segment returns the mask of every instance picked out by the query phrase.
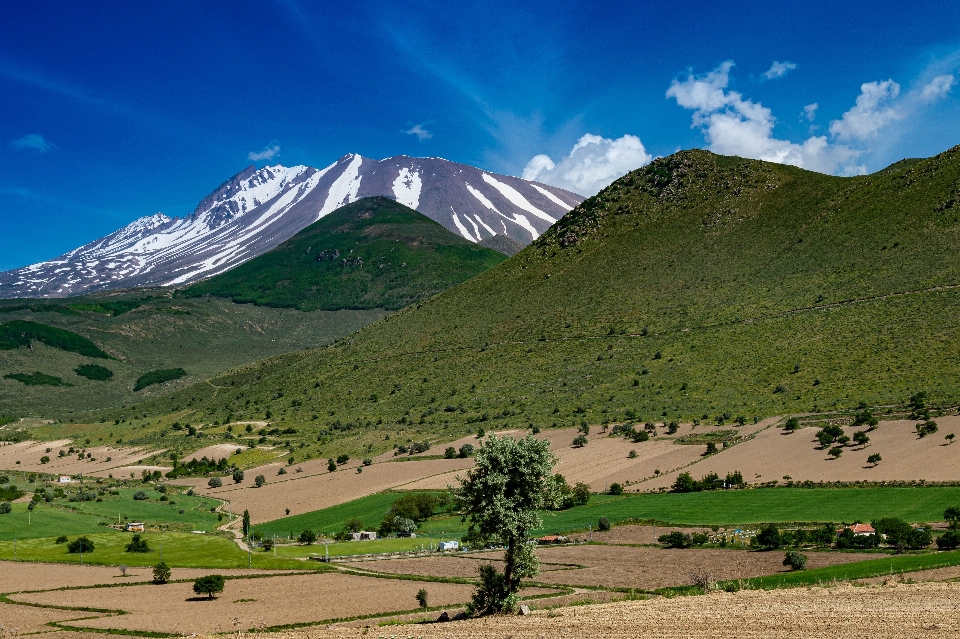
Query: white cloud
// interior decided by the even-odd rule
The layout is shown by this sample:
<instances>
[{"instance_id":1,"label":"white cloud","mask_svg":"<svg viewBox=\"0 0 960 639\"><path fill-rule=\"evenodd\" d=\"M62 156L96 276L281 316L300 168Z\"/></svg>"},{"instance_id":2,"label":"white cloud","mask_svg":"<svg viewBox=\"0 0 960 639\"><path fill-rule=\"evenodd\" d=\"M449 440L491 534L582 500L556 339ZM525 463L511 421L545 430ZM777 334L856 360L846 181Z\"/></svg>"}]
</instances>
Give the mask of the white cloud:
<instances>
[{"instance_id":1,"label":"white cloud","mask_svg":"<svg viewBox=\"0 0 960 639\"><path fill-rule=\"evenodd\" d=\"M831 122L829 131L840 140L866 140L876 136L879 131L891 123L906 118L906 112L894 103L900 92L900 85L892 79L880 82L869 82L861 85L861 94L857 97L855 106L843 114L841 119Z\"/></svg>"},{"instance_id":2,"label":"white cloud","mask_svg":"<svg viewBox=\"0 0 960 639\"><path fill-rule=\"evenodd\" d=\"M34 133L25 135L15 140L11 144L12 147L18 149L31 149L39 153L45 153L57 147L45 139L43 135Z\"/></svg>"},{"instance_id":3,"label":"white cloud","mask_svg":"<svg viewBox=\"0 0 960 639\"><path fill-rule=\"evenodd\" d=\"M955 77L951 74L937 76L920 90L920 100L925 103L931 103L945 97L951 90L955 82Z\"/></svg>"},{"instance_id":4,"label":"white cloud","mask_svg":"<svg viewBox=\"0 0 960 639\"><path fill-rule=\"evenodd\" d=\"M773 136L773 128L776 121L770 109L743 97L739 92L728 90L729 75L734 63L729 60L705 75L694 76L691 72L685 80L674 80L665 95L676 99L679 105L693 111L693 126L702 129L710 151L726 155L733 155L792 165L825 173L860 173L864 167L852 165L852 161L862 153L858 150L844 145L831 144L825 136L813 136L801 143L778 139Z\"/></svg>"},{"instance_id":5,"label":"white cloud","mask_svg":"<svg viewBox=\"0 0 960 639\"><path fill-rule=\"evenodd\" d=\"M275 142L270 142L261 152L252 152L248 153L248 160L253 161L271 160L280 155L280 146Z\"/></svg>"},{"instance_id":6,"label":"white cloud","mask_svg":"<svg viewBox=\"0 0 960 639\"><path fill-rule=\"evenodd\" d=\"M769 80L780 78L784 76L792 70L797 69L797 64L787 61L780 62L778 61L774 61L769 69L761 75L763 78Z\"/></svg>"},{"instance_id":7,"label":"white cloud","mask_svg":"<svg viewBox=\"0 0 960 639\"><path fill-rule=\"evenodd\" d=\"M404 133L416 136L420 142L433 137L432 133L422 127L422 125L418 124L407 130Z\"/></svg>"},{"instance_id":8,"label":"white cloud","mask_svg":"<svg viewBox=\"0 0 960 639\"><path fill-rule=\"evenodd\" d=\"M535 181L565 189L587 196L593 195L623 175L650 162L654 158L646 151L638 136L625 135L617 139L611 139L587 133L581 137L567 156L556 163L547 155L541 154L534 157L528 162L522 173L523 179Z\"/></svg>"},{"instance_id":9,"label":"white cloud","mask_svg":"<svg viewBox=\"0 0 960 639\"><path fill-rule=\"evenodd\" d=\"M816 112L819 106L818 103L812 103L804 107L802 118L804 118L808 121L812 122L816 116Z\"/></svg>"}]
</instances>

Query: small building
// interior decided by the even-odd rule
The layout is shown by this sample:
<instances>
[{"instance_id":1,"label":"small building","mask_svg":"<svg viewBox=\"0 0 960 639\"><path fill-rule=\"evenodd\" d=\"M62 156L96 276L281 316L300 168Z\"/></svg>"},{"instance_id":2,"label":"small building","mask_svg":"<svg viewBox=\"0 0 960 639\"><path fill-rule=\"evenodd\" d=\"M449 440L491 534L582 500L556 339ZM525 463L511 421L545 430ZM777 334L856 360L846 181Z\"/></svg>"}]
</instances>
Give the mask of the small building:
<instances>
[{"instance_id":1,"label":"small building","mask_svg":"<svg viewBox=\"0 0 960 639\"><path fill-rule=\"evenodd\" d=\"M556 544L565 543L569 540L566 536L558 535L549 535L541 537L537 540L538 544L544 545L551 544Z\"/></svg>"},{"instance_id":2,"label":"small building","mask_svg":"<svg viewBox=\"0 0 960 639\"><path fill-rule=\"evenodd\" d=\"M67 475L60 475L58 478L58 483L70 483L73 481L72 480L71 476Z\"/></svg>"},{"instance_id":3,"label":"small building","mask_svg":"<svg viewBox=\"0 0 960 639\"><path fill-rule=\"evenodd\" d=\"M441 541L438 545L438 551L455 551L459 549L459 542L454 540L455 541Z\"/></svg>"},{"instance_id":4,"label":"small building","mask_svg":"<svg viewBox=\"0 0 960 639\"><path fill-rule=\"evenodd\" d=\"M360 532L351 533L353 541L360 541L377 540L377 531L358 531Z\"/></svg>"},{"instance_id":5,"label":"small building","mask_svg":"<svg viewBox=\"0 0 960 639\"><path fill-rule=\"evenodd\" d=\"M398 538L416 538L416 533L412 532L398 532L397 535Z\"/></svg>"},{"instance_id":6,"label":"small building","mask_svg":"<svg viewBox=\"0 0 960 639\"><path fill-rule=\"evenodd\" d=\"M128 522L125 527L125 531L130 532L145 532L145 524L141 522Z\"/></svg>"},{"instance_id":7,"label":"small building","mask_svg":"<svg viewBox=\"0 0 960 639\"><path fill-rule=\"evenodd\" d=\"M852 531L855 536L867 536L876 534L875 529L871 525L867 524L860 523L847 527Z\"/></svg>"}]
</instances>

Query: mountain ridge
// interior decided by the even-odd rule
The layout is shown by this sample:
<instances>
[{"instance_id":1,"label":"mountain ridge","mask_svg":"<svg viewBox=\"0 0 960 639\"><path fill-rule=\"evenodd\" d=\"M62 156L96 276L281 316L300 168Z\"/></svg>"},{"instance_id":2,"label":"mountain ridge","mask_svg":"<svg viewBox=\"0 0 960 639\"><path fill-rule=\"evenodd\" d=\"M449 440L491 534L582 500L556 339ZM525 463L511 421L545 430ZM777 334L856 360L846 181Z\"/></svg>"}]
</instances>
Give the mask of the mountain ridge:
<instances>
[{"instance_id":1,"label":"mountain ridge","mask_svg":"<svg viewBox=\"0 0 960 639\"><path fill-rule=\"evenodd\" d=\"M160 213L142 217L127 226L49 261L0 273L0 298L29 297L62 297L117 288L184 285L223 272L277 246L302 229L345 204L370 196L385 196L417 210L473 243L502 233L526 245L582 200L581 196L555 188L437 158L392 157L377 161L351 153L322 169L304 166L247 167L205 196L191 215L174 219Z\"/></svg>"}]
</instances>

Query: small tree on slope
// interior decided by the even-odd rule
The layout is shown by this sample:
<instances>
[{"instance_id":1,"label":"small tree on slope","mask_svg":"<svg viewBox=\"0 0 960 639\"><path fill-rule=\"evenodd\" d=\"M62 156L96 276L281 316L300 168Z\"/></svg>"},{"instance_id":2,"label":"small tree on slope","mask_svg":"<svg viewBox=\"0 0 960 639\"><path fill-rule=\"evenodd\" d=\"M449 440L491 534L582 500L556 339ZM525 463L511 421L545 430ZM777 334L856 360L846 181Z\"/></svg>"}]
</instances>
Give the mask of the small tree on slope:
<instances>
[{"instance_id":1,"label":"small tree on slope","mask_svg":"<svg viewBox=\"0 0 960 639\"><path fill-rule=\"evenodd\" d=\"M516 609L521 579L537 575L539 571L538 561L528 540L529 533L543 525L538 511L550 509L556 501L552 492L552 470L557 458L549 450L549 441L535 439L531 434L520 440L490 435L476 454L476 464L454 492L463 516L462 521L470 521L466 541L472 545L498 541L506 546L504 572L499 574L490 566L481 567L481 583L473 597L471 611L476 614L507 612Z\"/></svg>"}]
</instances>

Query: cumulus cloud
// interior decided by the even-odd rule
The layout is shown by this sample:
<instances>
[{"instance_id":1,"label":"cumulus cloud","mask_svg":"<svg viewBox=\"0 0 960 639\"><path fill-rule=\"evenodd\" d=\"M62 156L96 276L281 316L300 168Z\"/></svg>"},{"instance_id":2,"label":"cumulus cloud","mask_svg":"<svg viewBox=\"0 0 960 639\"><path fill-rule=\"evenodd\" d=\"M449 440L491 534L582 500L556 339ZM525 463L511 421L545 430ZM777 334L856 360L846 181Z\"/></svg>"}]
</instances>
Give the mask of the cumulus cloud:
<instances>
[{"instance_id":1,"label":"cumulus cloud","mask_svg":"<svg viewBox=\"0 0 960 639\"><path fill-rule=\"evenodd\" d=\"M676 100L679 105L693 111L693 126L702 130L708 143L709 150L720 154L733 155L793 165L825 173L840 173L848 174L864 172L865 168L851 164L862 152L848 146L830 143L825 136L814 136L801 143L778 139L772 134L776 120L769 109L760 104L744 98L739 92L728 90L730 72L734 65L733 61L726 61L709 73L697 77L691 73L684 79L674 79L665 95Z\"/></svg>"},{"instance_id":2,"label":"cumulus cloud","mask_svg":"<svg viewBox=\"0 0 960 639\"><path fill-rule=\"evenodd\" d=\"M419 124L418 124L403 132L410 135L415 135L421 142L425 140L434 137L432 133L425 129Z\"/></svg>"},{"instance_id":3,"label":"cumulus cloud","mask_svg":"<svg viewBox=\"0 0 960 639\"><path fill-rule=\"evenodd\" d=\"M802 118L804 118L808 121L812 122L816 116L816 112L819 106L818 103L812 103L804 107Z\"/></svg>"},{"instance_id":4,"label":"cumulus cloud","mask_svg":"<svg viewBox=\"0 0 960 639\"><path fill-rule=\"evenodd\" d=\"M927 103L931 103L943 98L950 92L955 82L955 77L950 74L942 75L936 77L921 89L919 97L922 102Z\"/></svg>"},{"instance_id":5,"label":"cumulus cloud","mask_svg":"<svg viewBox=\"0 0 960 639\"><path fill-rule=\"evenodd\" d=\"M54 144L45 139L43 135L36 133L26 135L11 142L12 147L18 149L28 149L33 150L39 153L44 153L57 148Z\"/></svg>"},{"instance_id":6,"label":"cumulus cloud","mask_svg":"<svg viewBox=\"0 0 960 639\"><path fill-rule=\"evenodd\" d=\"M861 85L861 94L857 97L855 106L843 114L841 119L831 122L829 131L840 140L866 140L876 136L879 131L891 123L905 118L907 113L894 102L900 93L900 85L892 79L880 82L869 82Z\"/></svg>"},{"instance_id":7,"label":"cumulus cloud","mask_svg":"<svg viewBox=\"0 0 960 639\"><path fill-rule=\"evenodd\" d=\"M797 69L797 64L787 61L780 62L778 61L774 61L769 69L761 75L764 79L769 80L780 78L784 76L792 70Z\"/></svg>"},{"instance_id":8,"label":"cumulus cloud","mask_svg":"<svg viewBox=\"0 0 960 639\"><path fill-rule=\"evenodd\" d=\"M280 146L275 142L270 142L261 152L252 152L248 153L248 160L255 161L271 160L280 155Z\"/></svg>"},{"instance_id":9,"label":"cumulus cloud","mask_svg":"<svg viewBox=\"0 0 960 639\"><path fill-rule=\"evenodd\" d=\"M567 155L555 163L548 155L542 154L533 157L527 164L522 173L523 179L535 181L565 189L587 196L593 195L623 175L650 162L653 158L646 150L638 136L625 135L617 139L611 139L591 134L584 134Z\"/></svg>"}]
</instances>

